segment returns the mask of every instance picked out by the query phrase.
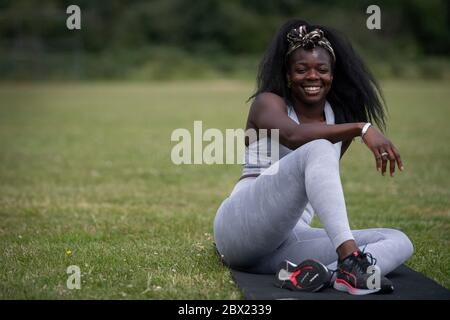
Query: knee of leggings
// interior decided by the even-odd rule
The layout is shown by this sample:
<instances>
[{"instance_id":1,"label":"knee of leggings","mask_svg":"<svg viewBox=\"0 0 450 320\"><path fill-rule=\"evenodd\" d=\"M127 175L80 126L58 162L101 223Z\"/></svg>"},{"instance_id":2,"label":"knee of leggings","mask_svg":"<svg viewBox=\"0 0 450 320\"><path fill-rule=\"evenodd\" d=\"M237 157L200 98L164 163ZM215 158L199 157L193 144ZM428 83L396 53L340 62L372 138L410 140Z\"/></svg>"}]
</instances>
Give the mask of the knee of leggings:
<instances>
[{"instance_id":1,"label":"knee of leggings","mask_svg":"<svg viewBox=\"0 0 450 320\"><path fill-rule=\"evenodd\" d=\"M316 139L304 144L304 146L308 146L310 148L314 148L312 147L319 148L325 148L332 147L333 145L329 140L325 139Z\"/></svg>"},{"instance_id":2,"label":"knee of leggings","mask_svg":"<svg viewBox=\"0 0 450 320\"><path fill-rule=\"evenodd\" d=\"M329 141L325 139L316 139L304 144L295 150L294 152L301 153L308 153L314 150L319 150L322 152L328 149L332 150L333 148L333 144Z\"/></svg>"},{"instance_id":3,"label":"knee of leggings","mask_svg":"<svg viewBox=\"0 0 450 320\"><path fill-rule=\"evenodd\" d=\"M414 251L414 247L411 241L407 235L403 232L399 230L395 229L387 229L388 233L388 237L399 247L399 249L397 253L403 262L409 259L412 255Z\"/></svg>"},{"instance_id":4,"label":"knee of leggings","mask_svg":"<svg viewBox=\"0 0 450 320\"><path fill-rule=\"evenodd\" d=\"M303 151L305 155L309 158L318 159L316 158L326 156L327 159L334 159L339 160L339 156L336 151L333 145L329 140L323 139L317 139L309 142L303 145L297 149L300 153Z\"/></svg>"}]
</instances>

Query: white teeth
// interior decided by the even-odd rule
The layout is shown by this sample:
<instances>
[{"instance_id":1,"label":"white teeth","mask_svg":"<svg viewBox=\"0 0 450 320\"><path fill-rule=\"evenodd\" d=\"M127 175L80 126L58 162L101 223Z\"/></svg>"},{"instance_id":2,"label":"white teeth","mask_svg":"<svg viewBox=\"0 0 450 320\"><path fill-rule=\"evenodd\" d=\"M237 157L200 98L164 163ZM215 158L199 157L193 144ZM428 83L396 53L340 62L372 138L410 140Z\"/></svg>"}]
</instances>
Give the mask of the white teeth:
<instances>
[{"instance_id":1,"label":"white teeth","mask_svg":"<svg viewBox=\"0 0 450 320\"><path fill-rule=\"evenodd\" d=\"M319 91L320 89L320 87L304 87L304 90L309 93L315 93Z\"/></svg>"}]
</instances>

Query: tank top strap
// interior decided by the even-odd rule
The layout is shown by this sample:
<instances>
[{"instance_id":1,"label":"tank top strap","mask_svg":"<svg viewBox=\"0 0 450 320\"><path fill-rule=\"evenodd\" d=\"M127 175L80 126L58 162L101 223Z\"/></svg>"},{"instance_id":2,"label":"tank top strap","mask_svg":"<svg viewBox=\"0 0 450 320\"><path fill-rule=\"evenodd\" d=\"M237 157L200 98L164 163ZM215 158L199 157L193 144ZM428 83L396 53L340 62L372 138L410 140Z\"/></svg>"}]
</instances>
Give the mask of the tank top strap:
<instances>
[{"instance_id":1,"label":"tank top strap","mask_svg":"<svg viewBox=\"0 0 450 320\"><path fill-rule=\"evenodd\" d=\"M327 124L335 124L335 118L334 113L330 104L327 100L325 104L324 110L325 118ZM288 116L292 119L298 124L300 123L296 113L293 107L289 102L286 106L287 110Z\"/></svg>"},{"instance_id":2,"label":"tank top strap","mask_svg":"<svg viewBox=\"0 0 450 320\"><path fill-rule=\"evenodd\" d=\"M298 124L299 124L299 120L295 111L293 107L289 102L286 106L287 106L287 110L288 116Z\"/></svg>"}]
</instances>

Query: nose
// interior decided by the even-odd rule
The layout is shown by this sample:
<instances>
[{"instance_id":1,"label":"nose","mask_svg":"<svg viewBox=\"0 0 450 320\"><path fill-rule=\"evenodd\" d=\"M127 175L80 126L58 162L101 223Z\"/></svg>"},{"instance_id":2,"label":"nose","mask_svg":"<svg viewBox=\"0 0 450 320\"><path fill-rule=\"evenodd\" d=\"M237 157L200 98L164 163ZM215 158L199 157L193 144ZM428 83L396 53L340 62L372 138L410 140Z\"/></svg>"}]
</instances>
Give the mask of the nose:
<instances>
[{"instance_id":1,"label":"nose","mask_svg":"<svg viewBox=\"0 0 450 320\"><path fill-rule=\"evenodd\" d=\"M317 71L313 69L310 69L307 74L306 77L307 79L311 80L315 80L319 79L319 75Z\"/></svg>"}]
</instances>

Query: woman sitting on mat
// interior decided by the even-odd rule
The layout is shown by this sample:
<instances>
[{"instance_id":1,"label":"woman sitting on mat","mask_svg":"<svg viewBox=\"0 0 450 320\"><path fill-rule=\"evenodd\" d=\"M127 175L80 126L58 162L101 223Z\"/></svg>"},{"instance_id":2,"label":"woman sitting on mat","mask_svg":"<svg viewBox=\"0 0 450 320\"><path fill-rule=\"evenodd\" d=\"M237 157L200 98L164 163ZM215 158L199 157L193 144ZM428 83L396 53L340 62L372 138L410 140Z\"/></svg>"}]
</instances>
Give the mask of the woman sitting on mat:
<instances>
[{"instance_id":1,"label":"woman sitting on mat","mask_svg":"<svg viewBox=\"0 0 450 320\"><path fill-rule=\"evenodd\" d=\"M393 284L384 276L405 262L413 254L413 245L407 236L399 230L381 228L358 230L350 230L339 169L339 161L355 137L360 137L375 157L376 167L384 176L388 165L392 177L396 166L403 171L400 154L392 142L367 121L374 121L382 130L385 126L385 112L380 89L370 72L347 40L332 29L293 19L283 25L271 43L261 63L257 80L257 89L249 112L246 129L278 129L280 143L278 144L280 160L276 162L260 154L257 165L245 163L242 175L229 196L221 204L214 221L214 236L218 252L226 264L233 268L255 273L275 273L281 286L296 290L317 291L331 283L331 270L335 271L334 288L354 294L393 291ZM270 149L267 145L272 139L266 137L246 143L246 161L251 148ZM310 226L313 214L317 215L324 229L314 228ZM377 267L381 270L376 281L372 274Z\"/></svg>"}]
</instances>

